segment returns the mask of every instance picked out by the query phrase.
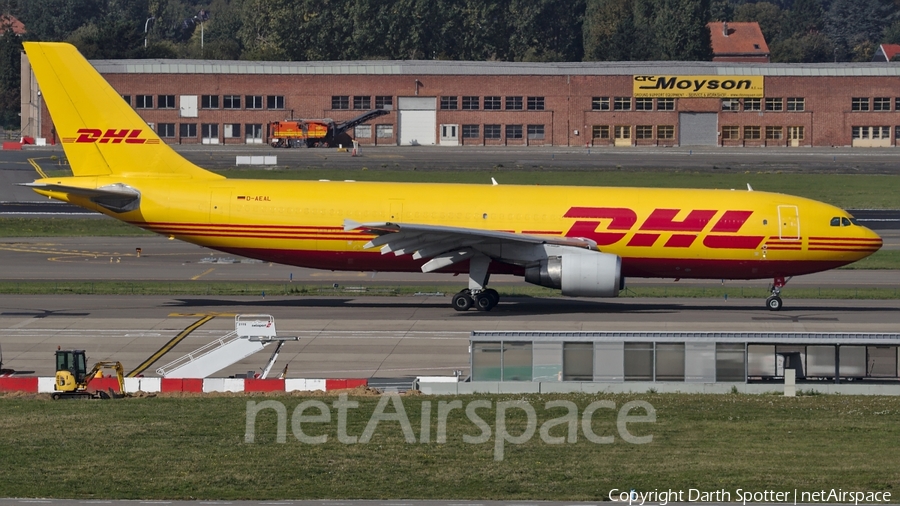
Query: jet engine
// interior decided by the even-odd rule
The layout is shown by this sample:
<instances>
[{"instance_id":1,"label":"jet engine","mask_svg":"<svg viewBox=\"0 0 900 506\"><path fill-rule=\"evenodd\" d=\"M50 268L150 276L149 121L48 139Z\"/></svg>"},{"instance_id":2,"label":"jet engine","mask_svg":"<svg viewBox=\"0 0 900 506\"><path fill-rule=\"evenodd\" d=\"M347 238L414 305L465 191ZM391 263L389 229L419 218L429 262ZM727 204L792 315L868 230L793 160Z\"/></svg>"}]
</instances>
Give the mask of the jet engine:
<instances>
[{"instance_id":1,"label":"jet engine","mask_svg":"<svg viewBox=\"0 0 900 506\"><path fill-rule=\"evenodd\" d=\"M561 289L563 295L570 296L597 297L616 297L624 281L621 275L621 258L617 255L573 248L564 248L568 251L556 256L550 256L536 264L526 267L525 280L530 283L545 287Z\"/></svg>"}]
</instances>

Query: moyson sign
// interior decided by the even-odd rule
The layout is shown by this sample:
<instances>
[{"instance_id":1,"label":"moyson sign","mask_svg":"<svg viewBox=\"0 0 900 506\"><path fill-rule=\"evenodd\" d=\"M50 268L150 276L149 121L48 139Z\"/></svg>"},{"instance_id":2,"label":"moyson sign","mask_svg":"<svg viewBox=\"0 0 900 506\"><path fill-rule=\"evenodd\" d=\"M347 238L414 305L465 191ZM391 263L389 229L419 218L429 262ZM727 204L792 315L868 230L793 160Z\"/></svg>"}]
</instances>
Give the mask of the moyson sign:
<instances>
[{"instance_id":1,"label":"moyson sign","mask_svg":"<svg viewBox=\"0 0 900 506\"><path fill-rule=\"evenodd\" d=\"M636 75L633 79L633 95L637 98L762 98L764 94L764 76L668 76Z\"/></svg>"}]
</instances>

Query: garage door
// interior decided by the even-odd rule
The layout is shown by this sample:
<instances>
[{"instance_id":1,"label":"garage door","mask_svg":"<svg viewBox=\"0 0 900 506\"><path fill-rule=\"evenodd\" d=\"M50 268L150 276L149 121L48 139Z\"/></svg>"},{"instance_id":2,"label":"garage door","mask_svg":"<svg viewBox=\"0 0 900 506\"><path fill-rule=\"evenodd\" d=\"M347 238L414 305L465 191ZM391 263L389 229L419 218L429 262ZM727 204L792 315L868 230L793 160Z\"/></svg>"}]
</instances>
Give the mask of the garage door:
<instances>
[{"instance_id":1,"label":"garage door","mask_svg":"<svg viewBox=\"0 0 900 506\"><path fill-rule=\"evenodd\" d=\"M436 97L398 97L398 106L399 139L402 146L417 145L436 145Z\"/></svg>"},{"instance_id":2,"label":"garage door","mask_svg":"<svg viewBox=\"0 0 900 506\"><path fill-rule=\"evenodd\" d=\"M679 144L682 146L716 146L718 143L718 130L717 121L718 115L715 113L679 113Z\"/></svg>"}]
</instances>

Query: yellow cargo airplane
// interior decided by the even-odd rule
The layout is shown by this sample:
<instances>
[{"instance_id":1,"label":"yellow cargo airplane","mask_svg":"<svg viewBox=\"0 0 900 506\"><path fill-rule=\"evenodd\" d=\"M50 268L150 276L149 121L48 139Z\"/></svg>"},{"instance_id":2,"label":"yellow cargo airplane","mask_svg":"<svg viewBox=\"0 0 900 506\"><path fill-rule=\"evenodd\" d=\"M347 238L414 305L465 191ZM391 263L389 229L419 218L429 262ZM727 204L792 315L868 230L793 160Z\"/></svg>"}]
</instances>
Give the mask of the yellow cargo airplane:
<instances>
[{"instance_id":1,"label":"yellow cargo airplane","mask_svg":"<svg viewBox=\"0 0 900 506\"><path fill-rule=\"evenodd\" d=\"M774 193L749 191L541 186L230 180L194 165L173 151L70 44L25 42L25 48L75 176L43 178L29 184L37 193L81 206L164 235L222 251L276 263L330 270L468 273L468 287L452 297L454 310L490 310L500 301L496 291L486 287L491 273L519 275L532 284L561 289L563 296L616 297L626 277L737 279L774 279L766 307L774 311L783 307L779 293L788 277L840 267L866 257L881 248L882 239L841 209L814 200Z\"/></svg>"}]
</instances>

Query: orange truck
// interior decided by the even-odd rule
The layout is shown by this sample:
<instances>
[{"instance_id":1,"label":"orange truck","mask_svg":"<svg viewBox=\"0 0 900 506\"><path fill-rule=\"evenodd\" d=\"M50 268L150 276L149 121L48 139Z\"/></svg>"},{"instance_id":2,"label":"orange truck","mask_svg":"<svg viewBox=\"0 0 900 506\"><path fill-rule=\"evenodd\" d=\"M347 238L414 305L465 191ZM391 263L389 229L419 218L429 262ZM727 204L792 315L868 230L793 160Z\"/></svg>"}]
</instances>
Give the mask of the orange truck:
<instances>
[{"instance_id":1,"label":"orange truck","mask_svg":"<svg viewBox=\"0 0 900 506\"><path fill-rule=\"evenodd\" d=\"M370 120L389 113L391 111L384 109L375 109L362 114L350 120L338 124L333 119L291 119L269 123L268 128L269 143L272 147L281 148L306 147L333 147L339 144L349 145L352 139L348 132L353 128Z\"/></svg>"}]
</instances>

